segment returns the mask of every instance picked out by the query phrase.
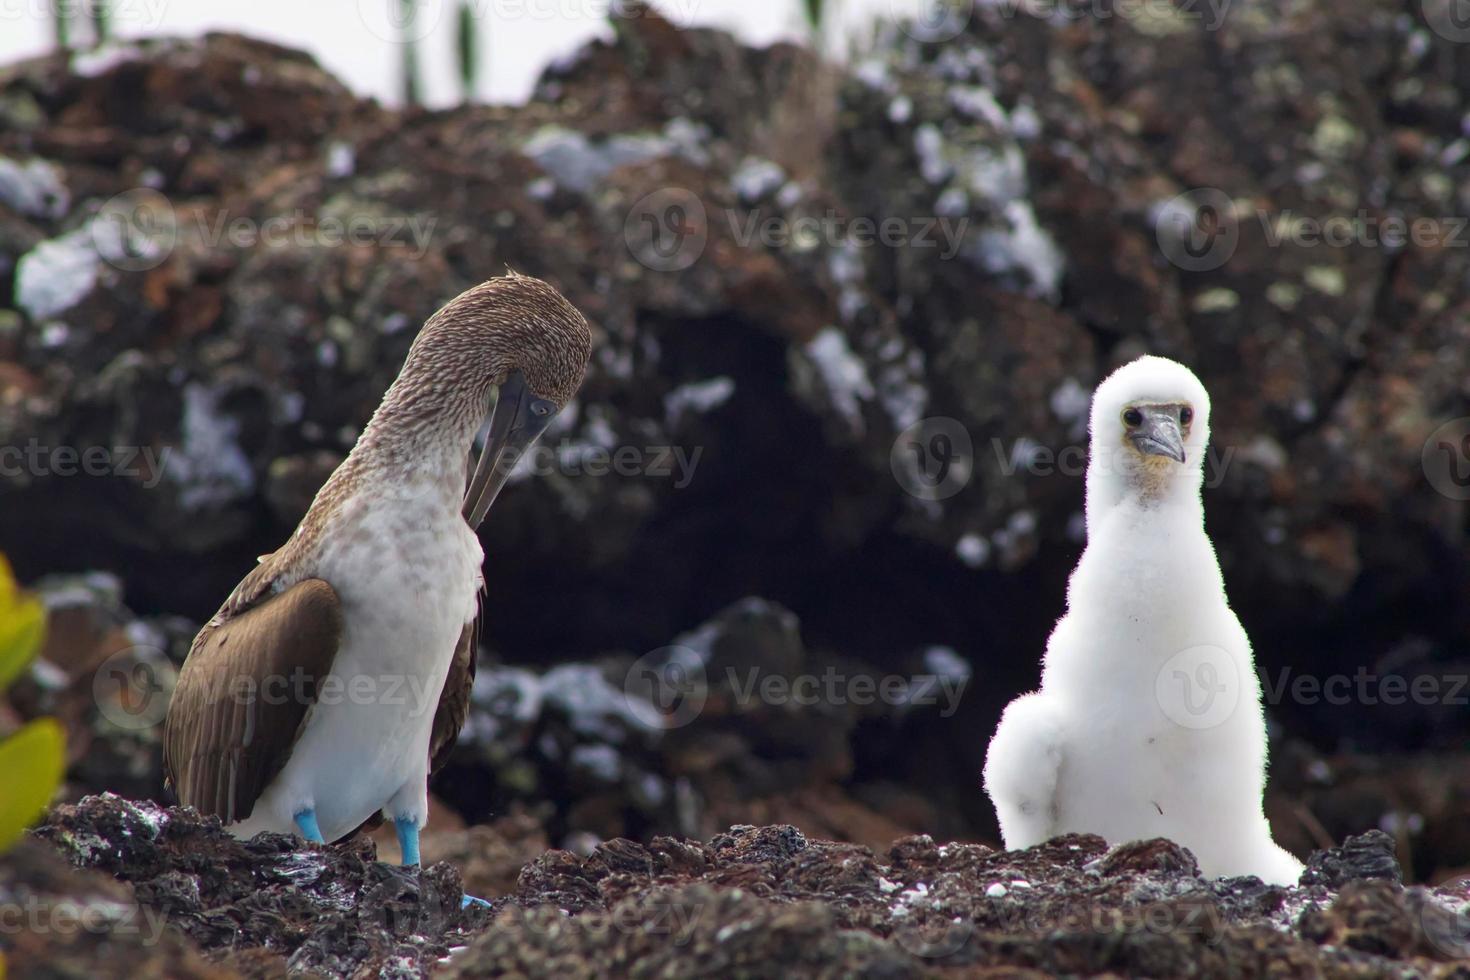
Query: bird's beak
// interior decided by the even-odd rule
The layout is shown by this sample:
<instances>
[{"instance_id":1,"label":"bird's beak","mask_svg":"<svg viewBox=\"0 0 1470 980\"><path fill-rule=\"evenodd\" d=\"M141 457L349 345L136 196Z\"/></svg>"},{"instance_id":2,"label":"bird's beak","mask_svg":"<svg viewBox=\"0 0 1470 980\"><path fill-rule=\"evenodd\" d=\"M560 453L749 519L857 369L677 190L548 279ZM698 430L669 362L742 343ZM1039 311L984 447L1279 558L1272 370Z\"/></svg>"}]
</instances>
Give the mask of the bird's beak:
<instances>
[{"instance_id":1,"label":"bird's beak","mask_svg":"<svg viewBox=\"0 0 1470 980\"><path fill-rule=\"evenodd\" d=\"M1145 417L1143 422L1128 434L1138 451L1147 456L1164 456L1183 464L1186 460L1184 443L1177 416L1167 407L1143 407L1139 409Z\"/></svg>"},{"instance_id":2,"label":"bird's beak","mask_svg":"<svg viewBox=\"0 0 1470 980\"><path fill-rule=\"evenodd\" d=\"M464 498L463 514L470 527L477 528L507 480L516 463L544 431L559 410L553 403L536 395L530 388L521 371L513 371L497 389L490 411L490 428Z\"/></svg>"}]
</instances>

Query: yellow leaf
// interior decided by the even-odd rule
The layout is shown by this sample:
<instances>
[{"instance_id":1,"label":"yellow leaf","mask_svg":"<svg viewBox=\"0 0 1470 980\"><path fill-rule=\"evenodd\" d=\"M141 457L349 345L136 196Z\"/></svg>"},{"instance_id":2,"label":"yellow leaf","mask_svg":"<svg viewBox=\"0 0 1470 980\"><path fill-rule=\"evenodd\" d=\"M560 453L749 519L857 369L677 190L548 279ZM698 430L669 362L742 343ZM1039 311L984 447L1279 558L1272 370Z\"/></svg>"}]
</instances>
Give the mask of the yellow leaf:
<instances>
[{"instance_id":1,"label":"yellow leaf","mask_svg":"<svg viewBox=\"0 0 1470 980\"><path fill-rule=\"evenodd\" d=\"M0 789L0 852L4 852L49 805L64 773L64 736L60 726L53 718L41 718L29 723L0 744L0 773L5 774Z\"/></svg>"},{"instance_id":2,"label":"yellow leaf","mask_svg":"<svg viewBox=\"0 0 1470 980\"><path fill-rule=\"evenodd\" d=\"M0 554L0 612L9 606L17 590L17 586L11 566L3 554Z\"/></svg>"},{"instance_id":3,"label":"yellow leaf","mask_svg":"<svg viewBox=\"0 0 1470 980\"><path fill-rule=\"evenodd\" d=\"M44 637L46 614L44 606L36 597L21 592L17 589L10 567L0 554L0 691L4 690L26 667L39 651Z\"/></svg>"}]
</instances>

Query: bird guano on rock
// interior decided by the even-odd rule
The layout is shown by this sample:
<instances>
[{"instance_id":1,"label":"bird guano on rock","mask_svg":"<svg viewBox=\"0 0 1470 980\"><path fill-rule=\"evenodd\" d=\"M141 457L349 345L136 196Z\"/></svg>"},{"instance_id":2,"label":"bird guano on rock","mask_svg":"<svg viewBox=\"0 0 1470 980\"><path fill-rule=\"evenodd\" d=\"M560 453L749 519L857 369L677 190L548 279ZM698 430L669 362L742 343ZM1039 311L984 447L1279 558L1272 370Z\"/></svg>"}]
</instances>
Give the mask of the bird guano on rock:
<instances>
[{"instance_id":1,"label":"bird guano on rock","mask_svg":"<svg viewBox=\"0 0 1470 980\"><path fill-rule=\"evenodd\" d=\"M475 532L517 460L575 394L583 379L591 350L587 321L552 286L534 278L511 274L466 290L426 321L401 370L351 452L322 487L296 530L279 550L260 559L195 638L172 697L163 736L165 776L180 802L220 818L237 837L265 831L294 832L315 842L338 840L382 816L394 822L406 866L419 863L418 834L427 818L427 779L443 764L465 718L474 673L484 554ZM490 430L472 473L468 460L488 414Z\"/></svg>"},{"instance_id":2,"label":"bird guano on rock","mask_svg":"<svg viewBox=\"0 0 1470 980\"><path fill-rule=\"evenodd\" d=\"M1163 836L1189 848L1208 876L1254 875L1269 883L1295 883L1303 865L1273 841L1263 811L1267 745L1259 684L1248 638L1229 605L1215 552L1205 531L1201 491L1210 412L1209 395L1191 371L1174 361L1146 355L1115 371L1093 395L1086 493L1087 545L1069 582L1066 612L1048 639L1040 689L1009 704L989 745L983 778L1008 848L1019 850L1068 832L1096 833L1112 843Z\"/></svg>"}]
</instances>

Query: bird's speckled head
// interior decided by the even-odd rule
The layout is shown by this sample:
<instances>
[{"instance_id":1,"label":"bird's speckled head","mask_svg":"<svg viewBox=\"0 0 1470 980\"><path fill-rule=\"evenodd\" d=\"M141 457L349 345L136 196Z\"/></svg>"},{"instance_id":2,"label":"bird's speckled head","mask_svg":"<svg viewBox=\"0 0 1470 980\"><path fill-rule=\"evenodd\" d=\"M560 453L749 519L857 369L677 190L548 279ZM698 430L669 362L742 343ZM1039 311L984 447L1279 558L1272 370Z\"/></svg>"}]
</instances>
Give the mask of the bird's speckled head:
<instances>
[{"instance_id":1,"label":"bird's speckled head","mask_svg":"<svg viewBox=\"0 0 1470 980\"><path fill-rule=\"evenodd\" d=\"M1121 367L1101 383L1094 393L1090 421L1091 443L1088 476L1088 511L1097 503L1115 502L1131 495L1145 502L1164 499L1185 488L1195 497L1202 481L1204 452L1209 439L1209 396L1200 381L1186 366L1159 356L1143 356Z\"/></svg>"},{"instance_id":2,"label":"bird's speckled head","mask_svg":"<svg viewBox=\"0 0 1470 980\"><path fill-rule=\"evenodd\" d=\"M413 343L406 365L426 374L464 379L489 389L503 384L512 372L520 371L534 396L552 402L558 411L566 406L582 383L590 356L591 336L586 320L554 287L536 278L512 273L475 286L453 299L428 320Z\"/></svg>"}]
</instances>

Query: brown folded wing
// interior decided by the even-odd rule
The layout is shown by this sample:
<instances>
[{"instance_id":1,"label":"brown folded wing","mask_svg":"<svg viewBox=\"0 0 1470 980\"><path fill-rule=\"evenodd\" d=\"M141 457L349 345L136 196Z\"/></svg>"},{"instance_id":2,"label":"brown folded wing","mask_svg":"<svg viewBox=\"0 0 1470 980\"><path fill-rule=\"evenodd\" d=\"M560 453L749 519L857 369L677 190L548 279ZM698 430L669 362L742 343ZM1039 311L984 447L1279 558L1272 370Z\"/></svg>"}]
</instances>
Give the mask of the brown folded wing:
<instances>
[{"instance_id":1,"label":"brown folded wing","mask_svg":"<svg viewBox=\"0 0 1470 980\"><path fill-rule=\"evenodd\" d=\"M430 773L431 777L446 764L468 713L473 682L476 674L476 653L480 616L463 627L440 698L433 723L430 745Z\"/></svg>"},{"instance_id":2,"label":"brown folded wing","mask_svg":"<svg viewBox=\"0 0 1470 980\"><path fill-rule=\"evenodd\" d=\"M269 559L244 580L213 620L201 630L183 667L171 701L164 734L164 774L181 802L229 823L249 817L260 795L284 766L338 650L343 628L341 607L333 588L322 579L307 579L276 595L267 594L273 579Z\"/></svg>"}]
</instances>

